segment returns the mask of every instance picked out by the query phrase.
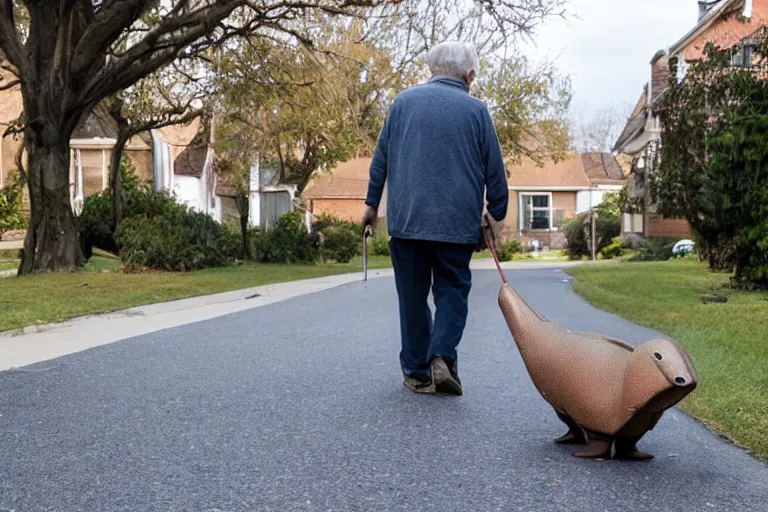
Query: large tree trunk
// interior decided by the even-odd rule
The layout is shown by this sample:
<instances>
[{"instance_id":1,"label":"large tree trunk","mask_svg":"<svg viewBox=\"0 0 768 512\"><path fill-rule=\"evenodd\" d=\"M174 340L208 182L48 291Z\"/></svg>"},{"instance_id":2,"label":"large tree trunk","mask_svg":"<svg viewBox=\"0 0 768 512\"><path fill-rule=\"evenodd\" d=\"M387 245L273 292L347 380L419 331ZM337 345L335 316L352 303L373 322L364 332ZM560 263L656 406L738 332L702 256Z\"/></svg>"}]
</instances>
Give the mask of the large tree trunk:
<instances>
[{"instance_id":1,"label":"large tree trunk","mask_svg":"<svg viewBox=\"0 0 768 512\"><path fill-rule=\"evenodd\" d=\"M28 152L27 175L30 197L31 215L23 252L19 275L24 275L57 271L73 271L83 264L84 260L79 240L77 225L73 213L70 198L69 175L69 165L70 161L68 139L53 145L38 144L42 137L27 137L26 147Z\"/></svg>"}]
</instances>

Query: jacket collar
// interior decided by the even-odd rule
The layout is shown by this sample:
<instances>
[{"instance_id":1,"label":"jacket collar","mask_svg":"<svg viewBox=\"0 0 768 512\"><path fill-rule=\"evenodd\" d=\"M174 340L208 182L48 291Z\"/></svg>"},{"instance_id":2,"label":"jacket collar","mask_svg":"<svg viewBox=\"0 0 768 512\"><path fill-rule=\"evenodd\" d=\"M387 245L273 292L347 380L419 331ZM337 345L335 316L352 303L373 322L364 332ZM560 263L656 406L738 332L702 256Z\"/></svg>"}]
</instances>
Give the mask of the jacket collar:
<instances>
[{"instance_id":1,"label":"jacket collar","mask_svg":"<svg viewBox=\"0 0 768 512\"><path fill-rule=\"evenodd\" d=\"M465 91L465 92L469 92L469 88L466 83L462 80L453 77L447 76L436 76L431 78L428 83L436 83L453 87L459 88Z\"/></svg>"}]
</instances>

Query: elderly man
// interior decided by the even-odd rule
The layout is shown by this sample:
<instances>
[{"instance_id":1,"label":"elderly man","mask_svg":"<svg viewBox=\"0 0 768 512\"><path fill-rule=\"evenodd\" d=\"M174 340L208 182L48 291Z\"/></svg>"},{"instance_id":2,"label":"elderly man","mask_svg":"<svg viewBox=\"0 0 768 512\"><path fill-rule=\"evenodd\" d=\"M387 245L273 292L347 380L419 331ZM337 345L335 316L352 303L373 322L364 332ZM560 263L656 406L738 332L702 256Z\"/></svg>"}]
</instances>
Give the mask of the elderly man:
<instances>
[{"instance_id":1,"label":"elderly man","mask_svg":"<svg viewBox=\"0 0 768 512\"><path fill-rule=\"evenodd\" d=\"M385 182L388 186L387 213L391 252L399 301L402 350L400 356L405 385L415 392L461 395L462 389L457 370L457 348L465 329L471 283L470 260L480 241L484 207L496 223L506 216L508 193L505 169L497 135L489 112L484 103L470 96L469 91L480 64L477 53L471 45L449 41L435 46L429 53L427 61L433 77L428 83L402 91L394 100L380 135L371 167L364 225L374 225ZM436 310L433 318L427 301L431 286Z\"/></svg>"}]
</instances>

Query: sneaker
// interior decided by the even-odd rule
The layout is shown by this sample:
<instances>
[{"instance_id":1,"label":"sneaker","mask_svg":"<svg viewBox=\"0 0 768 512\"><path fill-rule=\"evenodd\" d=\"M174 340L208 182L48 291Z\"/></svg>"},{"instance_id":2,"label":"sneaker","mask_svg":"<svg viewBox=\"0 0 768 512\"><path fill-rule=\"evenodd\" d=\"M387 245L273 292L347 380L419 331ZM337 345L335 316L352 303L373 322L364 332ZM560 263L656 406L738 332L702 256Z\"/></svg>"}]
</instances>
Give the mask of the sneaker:
<instances>
[{"instance_id":1,"label":"sneaker","mask_svg":"<svg viewBox=\"0 0 768 512\"><path fill-rule=\"evenodd\" d=\"M409 376L403 372L404 384L407 388L416 393L429 394L434 393L434 387L431 379L424 377L420 378L415 376Z\"/></svg>"},{"instance_id":2,"label":"sneaker","mask_svg":"<svg viewBox=\"0 0 768 512\"><path fill-rule=\"evenodd\" d=\"M462 386L458 376L453 374L445 361L442 357L437 357L432 360L431 368L432 382L436 393L458 396L463 396Z\"/></svg>"}]
</instances>

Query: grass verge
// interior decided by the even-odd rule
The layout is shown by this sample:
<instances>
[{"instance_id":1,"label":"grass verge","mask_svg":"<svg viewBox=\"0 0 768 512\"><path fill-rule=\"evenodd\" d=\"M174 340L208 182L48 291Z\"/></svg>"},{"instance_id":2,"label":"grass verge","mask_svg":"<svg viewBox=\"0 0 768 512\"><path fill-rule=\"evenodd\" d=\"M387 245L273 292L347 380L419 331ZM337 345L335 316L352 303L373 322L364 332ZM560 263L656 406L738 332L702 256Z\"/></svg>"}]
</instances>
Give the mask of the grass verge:
<instances>
[{"instance_id":1,"label":"grass verge","mask_svg":"<svg viewBox=\"0 0 768 512\"><path fill-rule=\"evenodd\" d=\"M690 261L671 261L662 263L630 263L606 266L585 266L567 270L576 278L574 285L576 292L597 307L617 314L637 323L656 329L679 341L689 352L696 367L700 386L679 407L698 418L711 428L751 451L758 458L768 462L768 335L768 293L751 293L726 289L727 275L710 273L704 265ZM726 304L702 304L700 297L713 294L728 296Z\"/></svg>"},{"instance_id":2,"label":"grass verge","mask_svg":"<svg viewBox=\"0 0 768 512\"><path fill-rule=\"evenodd\" d=\"M118 273L119 261L105 257L93 257L81 272L0 279L0 332L20 328L38 323L51 323L89 314L109 312L137 306L276 283L362 271L362 259L358 258L347 264L297 265L247 264L182 273L159 272L141 273ZM386 268L392 266L388 257L370 256L369 269Z\"/></svg>"}]
</instances>

